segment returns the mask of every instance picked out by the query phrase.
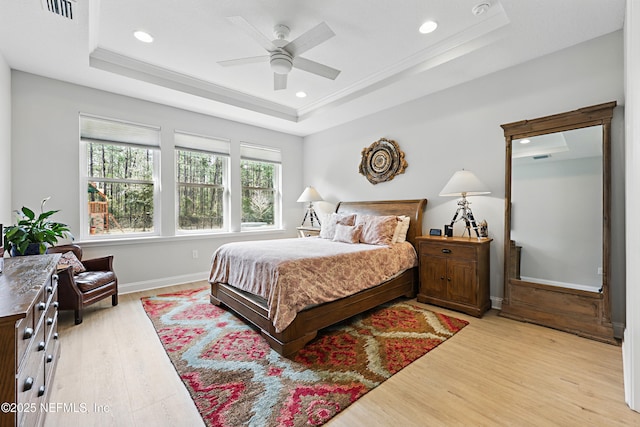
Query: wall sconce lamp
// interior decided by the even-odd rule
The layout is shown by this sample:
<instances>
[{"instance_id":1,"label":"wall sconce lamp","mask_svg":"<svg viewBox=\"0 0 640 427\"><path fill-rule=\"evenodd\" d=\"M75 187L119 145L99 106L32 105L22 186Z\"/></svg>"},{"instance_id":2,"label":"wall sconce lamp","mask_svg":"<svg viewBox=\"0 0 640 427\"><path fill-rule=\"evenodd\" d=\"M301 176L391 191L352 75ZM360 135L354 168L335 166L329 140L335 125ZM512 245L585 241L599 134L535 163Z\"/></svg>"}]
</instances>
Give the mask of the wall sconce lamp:
<instances>
[{"instance_id":1,"label":"wall sconce lamp","mask_svg":"<svg viewBox=\"0 0 640 427\"><path fill-rule=\"evenodd\" d=\"M303 192L298 199L297 202L303 202L308 203L307 209L301 225L303 226L309 216L312 228L314 225L314 217L318 224L318 225L322 225L313 207L313 201L322 201L323 199L314 187L307 186Z\"/></svg>"},{"instance_id":2,"label":"wall sconce lamp","mask_svg":"<svg viewBox=\"0 0 640 427\"><path fill-rule=\"evenodd\" d=\"M449 227L452 231L455 222L464 220L466 225L464 236L467 231L471 238L471 227L475 230L477 237L480 237L477 224L469 205L470 205L466 197L473 195L483 195L490 194L489 189L470 171L462 170L454 173L438 196L450 196L463 197L457 202L458 208L454 215Z\"/></svg>"}]
</instances>

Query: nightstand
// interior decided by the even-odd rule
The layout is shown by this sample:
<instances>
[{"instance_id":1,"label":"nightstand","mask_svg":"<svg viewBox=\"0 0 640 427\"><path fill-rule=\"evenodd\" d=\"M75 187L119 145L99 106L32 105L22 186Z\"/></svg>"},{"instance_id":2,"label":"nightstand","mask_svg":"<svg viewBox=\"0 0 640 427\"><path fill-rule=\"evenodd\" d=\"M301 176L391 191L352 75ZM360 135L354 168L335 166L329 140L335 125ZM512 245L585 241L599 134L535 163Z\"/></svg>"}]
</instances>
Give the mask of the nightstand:
<instances>
[{"instance_id":1,"label":"nightstand","mask_svg":"<svg viewBox=\"0 0 640 427\"><path fill-rule=\"evenodd\" d=\"M298 237L310 237L319 236L320 232L320 228L316 227L300 226L301 227L297 227L298 235Z\"/></svg>"},{"instance_id":2,"label":"nightstand","mask_svg":"<svg viewBox=\"0 0 640 427\"><path fill-rule=\"evenodd\" d=\"M490 278L489 250L491 238L422 236L416 239L418 243L419 267L419 291L417 297L417 301L436 305L463 312L480 318L491 306L489 290Z\"/></svg>"}]
</instances>

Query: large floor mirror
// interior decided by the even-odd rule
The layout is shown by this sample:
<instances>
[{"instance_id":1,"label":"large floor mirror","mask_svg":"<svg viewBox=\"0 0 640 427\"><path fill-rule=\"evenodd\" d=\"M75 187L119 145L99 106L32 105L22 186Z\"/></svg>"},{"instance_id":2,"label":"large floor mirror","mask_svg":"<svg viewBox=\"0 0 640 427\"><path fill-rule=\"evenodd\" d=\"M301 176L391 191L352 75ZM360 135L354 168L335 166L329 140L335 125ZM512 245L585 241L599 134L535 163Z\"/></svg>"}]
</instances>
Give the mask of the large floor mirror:
<instances>
[{"instance_id":1,"label":"large floor mirror","mask_svg":"<svg viewBox=\"0 0 640 427\"><path fill-rule=\"evenodd\" d=\"M610 228L610 145L611 123L615 101L560 114L502 125L506 141L505 218L504 276L505 282L501 316L547 326L605 342L615 343L610 314L609 286Z\"/></svg>"}]
</instances>

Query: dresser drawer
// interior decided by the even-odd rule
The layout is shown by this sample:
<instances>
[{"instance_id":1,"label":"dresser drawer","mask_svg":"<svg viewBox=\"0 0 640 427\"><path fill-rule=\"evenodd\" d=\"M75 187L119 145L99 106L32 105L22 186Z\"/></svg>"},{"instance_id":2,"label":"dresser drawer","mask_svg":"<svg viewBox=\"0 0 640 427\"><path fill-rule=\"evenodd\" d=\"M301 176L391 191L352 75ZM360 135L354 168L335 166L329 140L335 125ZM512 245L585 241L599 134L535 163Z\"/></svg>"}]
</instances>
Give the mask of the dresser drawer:
<instances>
[{"instance_id":1,"label":"dresser drawer","mask_svg":"<svg viewBox=\"0 0 640 427\"><path fill-rule=\"evenodd\" d=\"M32 357L27 360L25 368L19 372L17 380L17 402L18 406L21 410L17 412L17 426L34 426L39 415L41 396L43 396L46 390L45 381L45 372L41 357Z\"/></svg>"},{"instance_id":2,"label":"dresser drawer","mask_svg":"<svg viewBox=\"0 0 640 427\"><path fill-rule=\"evenodd\" d=\"M39 295L36 303L28 310L26 317L16 322L16 343L17 355L16 366L20 366L23 362L23 361L27 347L35 340L35 330L41 312L38 309L38 304L42 302Z\"/></svg>"},{"instance_id":3,"label":"dresser drawer","mask_svg":"<svg viewBox=\"0 0 640 427\"><path fill-rule=\"evenodd\" d=\"M445 242L421 242L419 251L421 255L442 256L461 258L475 258L476 254L476 250L474 247L452 244L448 244Z\"/></svg>"},{"instance_id":4,"label":"dresser drawer","mask_svg":"<svg viewBox=\"0 0 640 427\"><path fill-rule=\"evenodd\" d=\"M47 308L44 317L44 321L45 333L48 337L50 335L50 331L54 322L54 319L56 319L58 310L58 291L56 286L53 291L47 304Z\"/></svg>"}]
</instances>

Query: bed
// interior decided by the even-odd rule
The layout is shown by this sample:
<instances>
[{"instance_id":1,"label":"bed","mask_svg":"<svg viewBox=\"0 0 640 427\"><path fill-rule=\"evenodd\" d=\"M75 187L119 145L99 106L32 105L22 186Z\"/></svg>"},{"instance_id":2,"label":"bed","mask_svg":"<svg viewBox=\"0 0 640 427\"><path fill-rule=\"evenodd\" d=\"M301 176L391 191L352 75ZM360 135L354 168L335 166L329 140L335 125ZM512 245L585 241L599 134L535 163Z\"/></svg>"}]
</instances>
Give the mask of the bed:
<instances>
[{"instance_id":1,"label":"bed","mask_svg":"<svg viewBox=\"0 0 640 427\"><path fill-rule=\"evenodd\" d=\"M216 280L213 271L216 267L215 260L212 266L211 293L211 303L217 305L221 304L231 309L250 323L256 326L272 348L279 353L285 356L293 354L314 338L319 330L327 327L382 304L403 296L408 297L415 296L418 278L417 267L412 267L379 284L333 301L310 305L298 312L286 328L277 329L269 315L269 307L265 299L235 287L233 283L226 283ZM374 215L403 215L410 218L409 226L406 236L406 241L416 248L416 237L422 235L422 219L427 199L412 200L355 202L340 202L334 211L339 214ZM314 237L304 239L320 239Z\"/></svg>"}]
</instances>

